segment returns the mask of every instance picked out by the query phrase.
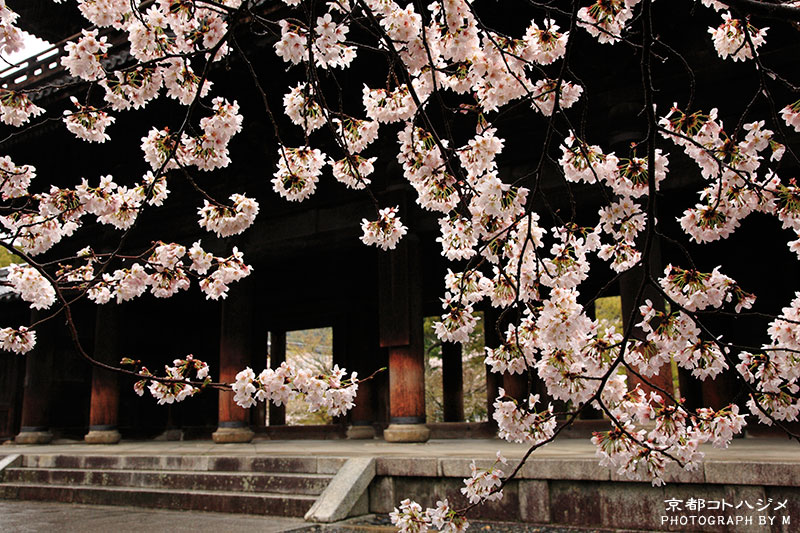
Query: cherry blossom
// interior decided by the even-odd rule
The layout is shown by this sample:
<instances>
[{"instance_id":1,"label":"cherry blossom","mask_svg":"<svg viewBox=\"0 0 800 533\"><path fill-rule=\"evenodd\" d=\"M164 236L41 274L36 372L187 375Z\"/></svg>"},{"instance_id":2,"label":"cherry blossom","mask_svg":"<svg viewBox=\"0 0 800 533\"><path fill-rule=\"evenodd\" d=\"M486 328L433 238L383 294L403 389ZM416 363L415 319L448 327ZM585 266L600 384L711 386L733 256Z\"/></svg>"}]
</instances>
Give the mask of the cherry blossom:
<instances>
[{"instance_id":1,"label":"cherry blossom","mask_svg":"<svg viewBox=\"0 0 800 533\"><path fill-rule=\"evenodd\" d=\"M7 7L4 0L0 5L0 53L5 54L10 54L18 51L22 49L24 45L23 33L15 24L18 18L18 14Z\"/></svg>"},{"instance_id":2,"label":"cherry blossom","mask_svg":"<svg viewBox=\"0 0 800 533\"><path fill-rule=\"evenodd\" d=\"M324 410L333 416L341 415L351 408L358 388L357 373L352 373L349 378L345 378L345 371L335 365L328 373L316 376L306 369L298 368L288 362L284 362L276 369L265 369L257 377L252 369L247 368L236 375L236 380L232 387L235 394L234 401L242 407L246 408L254 405L259 401L268 401L280 406L296 395L303 395L308 403L310 411Z\"/></svg>"},{"instance_id":3,"label":"cherry blossom","mask_svg":"<svg viewBox=\"0 0 800 533\"><path fill-rule=\"evenodd\" d=\"M0 348L7 351L12 351L21 354L25 354L34 348L36 341L36 332L23 326L17 329L8 327L0 329Z\"/></svg>"},{"instance_id":4,"label":"cherry blossom","mask_svg":"<svg viewBox=\"0 0 800 533\"><path fill-rule=\"evenodd\" d=\"M370 184L370 179L367 177L374 172L374 163L377 159L376 157L368 158L364 158L358 155L354 155L337 161L329 160L335 178L346 185L350 188L356 190L363 189Z\"/></svg>"},{"instance_id":5,"label":"cherry blossom","mask_svg":"<svg viewBox=\"0 0 800 533\"><path fill-rule=\"evenodd\" d=\"M62 58L61 63L69 69L71 75L75 76L88 81L98 80L104 76L104 70L99 58L103 57L110 47L105 36L98 38L98 30L83 30L81 38L76 42L71 42L67 44L68 56Z\"/></svg>"},{"instance_id":6,"label":"cherry blossom","mask_svg":"<svg viewBox=\"0 0 800 533\"><path fill-rule=\"evenodd\" d=\"M558 25L551 19L545 19L542 29L534 22L527 30L524 39L527 43L527 47L523 53L523 57L542 65L547 65L552 63L561 58L566 53L566 46L569 36L569 32L560 33Z\"/></svg>"},{"instance_id":7,"label":"cherry blossom","mask_svg":"<svg viewBox=\"0 0 800 533\"><path fill-rule=\"evenodd\" d=\"M8 281L11 285L12 290L20 295L23 300L31 303L31 309L46 309L52 306L56 299L56 292L51 283L38 271L32 267L13 264L9 266Z\"/></svg>"},{"instance_id":8,"label":"cherry blossom","mask_svg":"<svg viewBox=\"0 0 800 533\"><path fill-rule=\"evenodd\" d=\"M81 139L91 142L103 143L110 138L105 132L106 128L115 121L115 118L110 116L103 111L98 110L93 107L81 105L75 97L71 97L71 101L79 110L74 112L68 110L64 112L64 121L68 130Z\"/></svg>"},{"instance_id":9,"label":"cherry blossom","mask_svg":"<svg viewBox=\"0 0 800 533\"><path fill-rule=\"evenodd\" d=\"M757 49L764 43L766 32L768 28L758 29L737 18L733 18L730 13L722 13L723 23L717 28L708 28L712 36L715 48L720 57L724 59L730 56L735 61L744 61L753 57L753 49ZM744 30L750 34L749 42L745 39Z\"/></svg>"},{"instance_id":10,"label":"cherry blossom","mask_svg":"<svg viewBox=\"0 0 800 533\"><path fill-rule=\"evenodd\" d=\"M566 109L572 106L579 98L584 89L579 85L563 81L545 79L537 82L533 88L533 96L532 103L535 108L545 116L551 116L555 107L556 93L559 95L558 100L558 104L561 109Z\"/></svg>"},{"instance_id":11,"label":"cherry blossom","mask_svg":"<svg viewBox=\"0 0 800 533\"><path fill-rule=\"evenodd\" d=\"M0 183L0 194L3 200L25 196L31 181L36 177L35 168L29 165L16 166L8 156L4 156L0 158L0 178L3 180Z\"/></svg>"},{"instance_id":12,"label":"cherry blossom","mask_svg":"<svg viewBox=\"0 0 800 533\"><path fill-rule=\"evenodd\" d=\"M214 232L221 237L239 234L246 230L253 222L259 210L259 206L257 202L240 194L234 194L230 197L233 207L212 205L206 200L203 207L197 211L202 216L198 224L205 229Z\"/></svg>"},{"instance_id":13,"label":"cherry blossom","mask_svg":"<svg viewBox=\"0 0 800 533\"><path fill-rule=\"evenodd\" d=\"M384 250L394 249L401 238L407 231L407 227L403 225L397 214L399 207L395 206L379 210L379 219L375 221L362 220L361 228L363 233L361 240L368 245L375 245Z\"/></svg>"},{"instance_id":14,"label":"cherry blossom","mask_svg":"<svg viewBox=\"0 0 800 533\"><path fill-rule=\"evenodd\" d=\"M789 126L793 127L796 131L800 132L800 99L798 101L792 104L788 105L781 110L781 115L784 120Z\"/></svg>"},{"instance_id":15,"label":"cherry blossom","mask_svg":"<svg viewBox=\"0 0 800 533\"><path fill-rule=\"evenodd\" d=\"M44 113L44 109L34 104L26 94L21 93L4 89L0 89L0 121L6 124L14 126L20 126L30 121L30 119L38 116Z\"/></svg>"},{"instance_id":16,"label":"cherry blossom","mask_svg":"<svg viewBox=\"0 0 800 533\"><path fill-rule=\"evenodd\" d=\"M311 93L311 89L305 84L300 84L293 88L284 96L283 105L286 113L293 123L305 129L305 131L310 132L322 127L326 122L325 117L319 105L315 102Z\"/></svg>"},{"instance_id":17,"label":"cherry blossom","mask_svg":"<svg viewBox=\"0 0 800 533\"><path fill-rule=\"evenodd\" d=\"M492 417L497 421L499 429L498 437L513 442L523 442L531 444L536 444L546 441L553 436L556 425L556 421L551 404L546 410L539 412L532 411L539 400L539 395L531 395L526 406L519 406L515 400L508 399L502 402L500 398L505 397L505 392L501 387L498 392L498 398L494 404L495 411Z\"/></svg>"},{"instance_id":18,"label":"cherry blossom","mask_svg":"<svg viewBox=\"0 0 800 533\"><path fill-rule=\"evenodd\" d=\"M464 479L465 486L461 488L461 492L466 496L470 503L499 500L503 497L503 492L499 488L502 482L504 472L496 467L498 463L506 464L506 461L498 451L497 459L492 466L487 469L479 469L473 459L470 466L471 474L469 478Z\"/></svg>"},{"instance_id":19,"label":"cherry blossom","mask_svg":"<svg viewBox=\"0 0 800 533\"><path fill-rule=\"evenodd\" d=\"M305 146L298 148L279 148L278 170L274 174L274 179L272 179L273 189L283 197L290 201L301 201L307 198L315 192L317 183L322 169L326 163L325 155L319 150Z\"/></svg>"}]
</instances>

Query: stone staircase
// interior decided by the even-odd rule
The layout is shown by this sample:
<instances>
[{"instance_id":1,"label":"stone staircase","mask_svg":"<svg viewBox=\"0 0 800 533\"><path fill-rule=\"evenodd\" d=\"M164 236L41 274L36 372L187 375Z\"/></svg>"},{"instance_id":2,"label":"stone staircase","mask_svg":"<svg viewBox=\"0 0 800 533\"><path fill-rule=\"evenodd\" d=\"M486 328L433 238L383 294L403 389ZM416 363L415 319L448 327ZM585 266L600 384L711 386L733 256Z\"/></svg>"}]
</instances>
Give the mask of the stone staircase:
<instances>
[{"instance_id":1,"label":"stone staircase","mask_svg":"<svg viewBox=\"0 0 800 533\"><path fill-rule=\"evenodd\" d=\"M40 500L86 504L135 506L139 507L301 517L310 509L344 460L328 459L324 462L313 457L194 456L96 455L66 455L26 454L0 472L0 499Z\"/></svg>"}]
</instances>

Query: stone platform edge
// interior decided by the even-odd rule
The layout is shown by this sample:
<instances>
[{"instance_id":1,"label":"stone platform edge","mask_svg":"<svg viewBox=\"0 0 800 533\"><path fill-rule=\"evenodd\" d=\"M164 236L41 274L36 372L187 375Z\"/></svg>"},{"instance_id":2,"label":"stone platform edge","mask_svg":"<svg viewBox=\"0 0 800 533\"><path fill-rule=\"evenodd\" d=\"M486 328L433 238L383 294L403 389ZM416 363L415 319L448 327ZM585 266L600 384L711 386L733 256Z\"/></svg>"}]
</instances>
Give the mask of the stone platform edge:
<instances>
[{"instance_id":1,"label":"stone platform edge","mask_svg":"<svg viewBox=\"0 0 800 533\"><path fill-rule=\"evenodd\" d=\"M230 470L257 471L264 460L278 463L285 462L302 465L304 471L325 474L336 474L349 457L334 455L245 455L168 454L157 456L132 453L121 454L45 452L31 450L13 455L20 455L24 466L46 468L74 467L105 468L141 468L147 465L166 470ZM666 483L783 486L794 487L800 485L800 461L773 459L744 459L740 457L734 460L706 459L695 471L688 471L671 464L664 479ZM527 480L558 480L640 482L618 474L615 469L600 466L598 458L582 456L538 457L534 456L527 461L516 477ZM465 478L470 476L472 459L468 457L382 456L375 454L376 476L433 478ZM508 458L508 465L497 465L507 474L519 463L518 459ZM488 468L495 462L489 459L475 459L478 468Z\"/></svg>"},{"instance_id":2,"label":"stone platform edge","mask_svg":"<svg viewBox=\"0 0 800 533\"><path fill-rule=\"evenodd\" d=\"M782 461L727 461L715 459L702 462L696 470L688 471L671 464L664 479L666 483L789 486L794 487L800 483L800 462ZM518 473L517 478L529 480L561 480L642 482L617 473L615 469L599 466L599 459L582 457L576 458L531 457ZM470 476L472 459L467 458L381 457L376 460L376 476L465 478ZM508 458L508 465L497 465L504 472L511 472L520 461ZM474 460L478 468L489 468L495 462L491 460Z\"/></svg>"}]
</instances>

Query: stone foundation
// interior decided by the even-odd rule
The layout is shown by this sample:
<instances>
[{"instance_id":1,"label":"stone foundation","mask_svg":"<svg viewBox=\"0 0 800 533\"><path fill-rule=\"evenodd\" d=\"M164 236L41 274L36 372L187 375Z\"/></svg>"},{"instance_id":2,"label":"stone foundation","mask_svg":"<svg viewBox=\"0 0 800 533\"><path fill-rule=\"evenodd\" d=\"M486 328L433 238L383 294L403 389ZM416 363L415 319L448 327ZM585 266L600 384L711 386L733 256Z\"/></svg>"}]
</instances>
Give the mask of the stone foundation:
<instances>
[{"instance_id":1,"label":"stone foundation","mask_svg":"<svg viewBox=\"0 0 800 533\"><path fill-rule=\"evenodd\" d=\"M85 442L92 444L116 444L122 439L119 431L115 430L90 430L84 438Z\"/></svg>"},{"instance_id":2,"label":"stone foundation","mask_svg":"<svg viewBox=\"0 0 800 533\"><path fill-rule=\"evenodd\" d=\"M215 443L248 443L253 439L254 433L250 428L244 427L220 427L212 434L212 438Z\"/></svg>"},{"instance_id":3,"label":"stone foundation","mask_svg":"<svg viewBox=\"0 0 800 533\"><path fill-rule=\"evenodd\" d=\"M757 462L728 462L708 461L696 472L674 471L664 486L655 487L648 483L632 481L598 465L596 460L587 458L561 459L530 459L520 472L519 478L511 481L504 489L503 499L474 507L467 517L472 519L582 528L605 528L644 531L668 531L775 532L788 533L800 530L800 462L771 463ZM384 458L377 460L377 476L370 486L370 513L389 514L404 498L411 498L424 507L434 507L437 501L447 498L452 508L465 508L469 503L462 493L463 479L469 477L471 460L458 458ZM681 510L668 510L667 500L680 501ZM704 508L691 510L686 504L703 500ZM496 465L507 474L514 469L514 460L507 465ZM492 461L477 461L479 468L488 468Z\"/></svg>"},{"instance_id":4,"label":"stone foundation","mask_svg":"<svg viewBox=\"0 0 800 533\"><path fill-rule=\"evenodd\" d=\"M390 424L383 432L384 441L398 443L412 443L416 442L420 443L429 441L430 435L430 431L425 424Z\"/></svg>"}]
</instances>

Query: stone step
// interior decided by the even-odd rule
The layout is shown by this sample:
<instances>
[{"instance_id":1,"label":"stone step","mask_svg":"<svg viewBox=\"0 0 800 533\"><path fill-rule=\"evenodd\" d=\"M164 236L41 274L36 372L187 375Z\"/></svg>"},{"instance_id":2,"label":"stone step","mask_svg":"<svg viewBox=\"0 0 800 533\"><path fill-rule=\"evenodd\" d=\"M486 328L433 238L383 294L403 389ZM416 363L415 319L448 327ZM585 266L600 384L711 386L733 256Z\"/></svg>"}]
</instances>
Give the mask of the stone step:
<instances>
[{"instance_id":1,"label":"stone step","mask_svg":"<svg viewBox=\"0 0 800 533\"><path fill-rule=\"evenodd\" d=\"M182 510L191 510L232 513L302 517L316 500L314 496L264 493L241 493L221 491L179 491L171 489L112 487L50 485L0 482L0 499L34 500L97 505L113 505Z\"/></svg>"},{"instance_id":2,"label":"stone step","mask_svg":"<svg viewBox=\"0 0 800 533\"><path fill-rule=\"evenodd\" d=\"M334 473L345 460L336 458L319 459L326 464L319 465L316 457L287 457L183 455L166 456L152 455L71 455L49 454L25 454L21 466L39 468L96 469L108 470L115 469L123 469L199 471L221 471L299 473Z\"/></svg>"},{"instance_id":3,"label":"stone step","mask_svg":"<svg viewBox=\"0 0 800 533\"><path fill-rule=\"evenodd\" d=\"M69 485L92 485L102 487L160 488L180 490L202 490L291 494L319 496L333 477L329 475L296 473L285 474L277 473L260 473L226 472L127 470L123 469L107 470L32 468L7 468L4 472L3 481L14 483Z\"/></svg>"}]
</instances>

